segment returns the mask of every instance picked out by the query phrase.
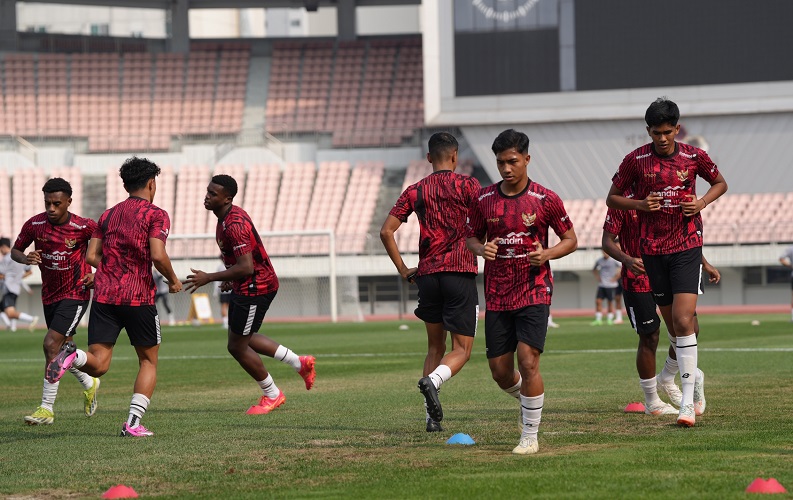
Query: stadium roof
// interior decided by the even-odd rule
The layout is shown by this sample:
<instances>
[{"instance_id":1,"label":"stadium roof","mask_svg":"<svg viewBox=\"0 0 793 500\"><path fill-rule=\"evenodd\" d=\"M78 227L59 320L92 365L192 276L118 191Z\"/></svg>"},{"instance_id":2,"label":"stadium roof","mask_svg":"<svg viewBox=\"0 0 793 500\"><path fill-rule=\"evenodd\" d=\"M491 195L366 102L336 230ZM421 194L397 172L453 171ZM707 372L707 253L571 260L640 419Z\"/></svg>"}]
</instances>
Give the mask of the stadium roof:
<instances>
[{"instance_id":1,"label":"stadium roof","mask_svg":"<svg viewBox=\"0 0 793 500\"><path fill-rule=\"evenodd\" d=\"M181 0L190 9L233 8L300 8L310 3L321 6L337 6L338 0ZM24 0L28 3L40 3L97 6L108 6L136 8L171 9L179 0L90 0L73 1L60 0ZM355 6L411 5L419 5L422 0L352 0Z\"/></svg>"}]
</instances>

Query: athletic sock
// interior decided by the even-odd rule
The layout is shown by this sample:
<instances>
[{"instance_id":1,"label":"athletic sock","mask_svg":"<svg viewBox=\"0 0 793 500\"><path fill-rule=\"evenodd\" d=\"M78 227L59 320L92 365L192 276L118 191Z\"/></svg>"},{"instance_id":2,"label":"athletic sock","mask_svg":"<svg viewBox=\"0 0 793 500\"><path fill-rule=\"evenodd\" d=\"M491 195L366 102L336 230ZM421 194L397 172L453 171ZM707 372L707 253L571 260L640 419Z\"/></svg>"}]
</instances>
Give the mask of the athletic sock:
<instances>
[{"instance_id":1,"label":"athletic sock","mask_svg":"<svg viewBox=\"0 0 793 500\"><path fill-rule=\"evenodd\" d=\"M609 321L613 321L614 318L614 314L612 313L608 313L607 316L607 320Z\"/></svg>"},{"instance_id":2,"label":"athletic sock","mask_svg":"<svg viewBox=\"0 0 793 500\"><path fill-rule=\"evenodd\" d=\"M87 362L87 355L82 349L76 349L76 356L72 363L72 367L79 369L79 368L84 366Z\"/></svg>"},{"instance_id":3,"label":"athletic sock","mask_svg":"<svg viewBox=\"0 0 793 500\"><path fill-rule=\"evenodd\" d=\"M666 384L670 383L674 383L675 377L679 370L678 361L667 356L664 366L659 376L660 381Z\"/></svg>"},{"instance_id":4,"label":"athletic sock","mask_svg":"<svg viewBox=\"0 0 793 500\"><path fill-rule=\"evenodd\" d=\"M530 437L537 439L538 428L540 424L542 410L544 402L544 393L540 395L532 397L528 396L520 395L522 411L523 428L522 437Z\"/></svg>"},{"instance_id":5,"label":"athletic sock","mask_svg":"<svg viewBox=\"0 0 793 500\"><path fill-rule=\"evenodd\" d=\"M657 391L657 384L656 379L657 378L653 377L649 379L640 379L640 385L644 393L645 397L645 405L648 407L652 406L656 406L662 402L658 396Z\"/></svg>"},{"instance_id":6,"label":"athletic sock","mask_svg":"<svg viewBox=\"0 0 793 500\"><path fill-rule=\"evenodd\" d=\"M288 348L280 344L273 357L275 359L291 366L296 370L299 371L301 367L299 356L292 351Z\"/></svg>"},{"instance_id":7,"label":"athletic sock","mask_svg":"<svg viewBox=\"0 0 793 500\"><path fill-rule=\"evenodd\" d=\"M618 321L622 321L623 319L622 310L620 309L618 309L615 314L616 314L616 320Z\"/></svg>"},{"instance_id":8,"label":"athletic sock","mask_svg":"<svg viewBox=\"0 0 793 500\"><path fill-rule=\"evenodd\" d=\"M441 385L452 377L452 372L450 368L446 365L441 364L430 374L428 375L436 389L439 389Z\"/></svg>"},{"instance_id":9,"label":"athletic sock","mask_svg":"<svg viewBox=\"0 0 793 500\"><path fill-rule=\"evenodd\" d=\"M272 376L268 374L267 378L261 381L257 382L262 390L265 397L272 399L276 398L279 395L280 391L274 382Z\"/></svg>"},{"instance_id":10,"label":"athletic sock","mask_svg":"<svg viewBox=\"0 0 793 500\"><path fill-rule=\"evenodd\" d=\"M43 385L41 407L46 409L52 411L57 394L59 385L59 382L51 383L45 379Z\"/></svg>"},{"instance_id":11,"label":"athletic sock","mask_svg":"<svg viewBox=\"0 0 793 500\"><path fill-rule=\"evenodd\" d=\"M31 323L32 323L34 318L30 314L22 312L20 312L19 315L19 320L24 322Z\"/></svg>"},{"instance_id":12,"label":"athletic sock","mask_svg":"<svg viewBox=\"0 0 793 500\"><path fill-rule=\"evenodd\" d=\"M668 331L667 330L667 335L671 346L672 348L675 353L677 352L676 345L676 337L675 337Z\"/></svg>"},{"instance_id":13,"label":"athletic sock","mask_svg":"<svg viewBox=\"0 0 793 500\"><path fill-rule=\"evenodd\" d=\"M79 370L76 367L72 366L67 370L75 376L85 390L90 389L93 385L93 377Z\"/></svg>"},{"instance_id":14,"label":"athletic sock","mask_svg":"<svg viewBox=\"0 0 793 500\"><path fill-rule=\"evenodd\" d=\"M130 427L135 427L139 425L142 418L145 413L151 400L142 394L134 393L132 397L127 424Z\"/></svg>"},{"instance_id":15,"label":"athletic sock","mask_svg":"<svg viewBox=\"0 0 793 500\"><path fill-rule=\"evenodd\" d=\"M4 312L0 312L0 320L2 320L5 325L10 328L11 324L10 320L6 313Z\"/></svg>"},{"instance_id":16,"label":"athletic sock","mask_svg":"<svg viewBox=\"0 0 793 500\"><path fill-rule=\"evenodd\" d=\"M519 376L519 379L517 383L513 386L509 388L505 389L503 389L507 394L517 399L521 398L520 391L522 384L522 376Z\"/></svg>"},{"instance_id":17,"label":"athletic sock","mask_svg":"<svg viewBox=\"0 0 793 500\"><path fill-rule=\"evenodd\" d=\"M677 354L681 380L682 401L681 406L693 404L693 399L694 385L697 372L697 337L693 334L682 337L677 337Z\"/></svg>"},{"instance_id":18,"label":"athletic sock","mask_svg":"<svg viewBox=\"0 0 793 500\"><path fill-rule=\"evenodd\" d=\"M595 320L598 321L602 321L602 312L597 312L595 316Z\"/></svg>"}]
</instances>

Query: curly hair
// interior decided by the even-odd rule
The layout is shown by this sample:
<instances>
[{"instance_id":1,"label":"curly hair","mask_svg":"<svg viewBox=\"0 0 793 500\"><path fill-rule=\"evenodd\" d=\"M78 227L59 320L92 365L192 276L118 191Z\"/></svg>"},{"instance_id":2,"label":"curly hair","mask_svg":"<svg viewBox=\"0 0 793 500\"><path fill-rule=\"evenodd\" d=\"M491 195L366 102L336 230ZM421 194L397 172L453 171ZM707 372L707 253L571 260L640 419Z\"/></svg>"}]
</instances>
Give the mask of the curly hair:
<instances>
[{"instance_id":1,"label":"curly hair","mask_svg":"<svg viewBox=\"0 0 793 500\"><path fill-rule=\"evenodd\" d=\"M212 177L211 182L218 185L223 187L225 192L229 197L234 198L238 191L238 186L236 180L232 177L228 175L223 174L219 174Z\"/></svg>"},{"instance_id":2,"label":"curly hair","mask_svg":"<svg viewBox=\"0 0 793 500\"><path fill-rule=\"evenodd\" d=\"M161 169L156 164L145 158L140 158L132 156L125 161L119 170L119 174L123 182L124 188L129 194L143 188L149 180L154 178L161 173Z\"/></svg>"},{"instance_id":3,"label":"curly hair","mask_svg":"<svg viewBox=\"0 0 793 500\"><path fill-rule=\"evenodd\" d=\"M59 177L55 177L50 179L43 184L42 192L46 194L52 193L61 192L65 193L68 197L71 197L73 192L70 183L64 179Z\"/></svg>"}]
</instances>

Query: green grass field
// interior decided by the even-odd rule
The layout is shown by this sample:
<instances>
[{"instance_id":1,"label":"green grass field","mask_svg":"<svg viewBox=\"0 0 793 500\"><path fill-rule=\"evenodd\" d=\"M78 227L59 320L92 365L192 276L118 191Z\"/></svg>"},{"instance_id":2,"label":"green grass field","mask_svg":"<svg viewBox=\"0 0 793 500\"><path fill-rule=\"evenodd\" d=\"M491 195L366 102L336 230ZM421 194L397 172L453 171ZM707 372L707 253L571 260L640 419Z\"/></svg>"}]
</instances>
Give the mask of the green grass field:
<instances>
[{"instance_id":1,"label":"green grass field","mask_svg":"<svg viewBox=\"0 0 793 500\"><path fill-rule=\"evenodd\" d=\"M145 497L178 498L310 498L745 498L744 488L756 477L774 477L793 493L793 327L786 316L703 316L698 365L706 372L707 411L692 429L677 428L674 416L656 417L622 412L627 402L643 400L634 365L636 336L628 326L590 328L588 318L560 318L561 328L550 331L541 366L546 388L539 455L518 457L509 453L519 440L518 403L496 387L487 369L482 328L470 363L442 389L445 433L429 434L424 431L423 400L416 387L426 346L423 324L411 322L409 331L400 331L396 322L352 324L265 324L265 333L301 354L316 354L318 375L315 388L308 392L293 369L269 359L264 360L288 402L269 415L249 416L244 411L256 401L261 391L225 351L225 333L218 328L164 328L157 390L143 422L156 434L149 439L124 439L117 437L127 413L137 361L123 333L110 370L102 379L98 413L90 419L83 417L81 387L69 373L62 380L52 426L27 427L22 419L39 405L43 367L40 332L1 332L0 495L12 498L97 498L112 485L126 484ZM444 443L454 433L468 433L477 443L472 447ZM85 329L78 334L78 346L85 346ZM761 319L761 326L750 326L751 319ZM659 370L666 355L659 353Z\"/></svg>"}]
</instances>

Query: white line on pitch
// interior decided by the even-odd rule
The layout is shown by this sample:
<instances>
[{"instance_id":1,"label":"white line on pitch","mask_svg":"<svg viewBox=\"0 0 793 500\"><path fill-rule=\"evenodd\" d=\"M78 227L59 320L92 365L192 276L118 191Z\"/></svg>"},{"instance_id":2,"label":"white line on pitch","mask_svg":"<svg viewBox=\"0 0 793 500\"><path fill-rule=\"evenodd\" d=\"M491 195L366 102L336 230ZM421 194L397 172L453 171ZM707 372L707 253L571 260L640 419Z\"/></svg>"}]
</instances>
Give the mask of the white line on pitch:
<instances>
[{"instance_id":1,"label":"white line on pitch","mask_svg":"<svg viewBox=\"0 0 793 500\"><path fill-rule=\"evenodd\" d=\"M328 353L314 354L318 358L356 358L399 357L426 356L426 352L407 352L385 353L349 353L345 354L335 353ZM557 350L547 351L544 355L563 354L572 354L635 353L637 349L582 349L578 350ZM699 351L710 352L793 352L793 347L783 347L779 348L700 348ZM230 355L207 355L185 356L166 356L159 356L159 360L200 360L223 359L231 359ZM11 358L7 359L0 359L0 363L36 363L42 360L38 358ZM138 360L129 356L115 356L115 360L127 361Z\"/></svg>"}]
</instances>

